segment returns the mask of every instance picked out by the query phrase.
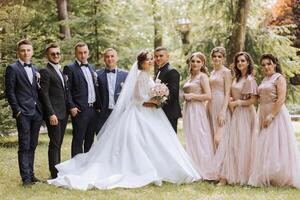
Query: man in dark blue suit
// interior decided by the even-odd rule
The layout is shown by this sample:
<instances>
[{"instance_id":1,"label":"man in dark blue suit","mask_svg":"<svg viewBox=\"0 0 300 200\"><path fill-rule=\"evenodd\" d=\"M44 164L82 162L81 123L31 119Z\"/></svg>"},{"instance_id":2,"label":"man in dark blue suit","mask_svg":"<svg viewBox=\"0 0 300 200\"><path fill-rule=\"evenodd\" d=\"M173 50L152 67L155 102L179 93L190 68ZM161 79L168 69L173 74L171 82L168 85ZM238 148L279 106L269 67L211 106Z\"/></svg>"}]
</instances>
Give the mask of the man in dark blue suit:
<instances>
[{"instance_id":1,"label":"man in dark blue suit","mask_svg":"<svg viewBox=\"0 0 300 200\"><path fill-rule=\"evenodd\" d=\"M12 64L7 67L5 76L6 96L13 112L13 117L16 118L18 134L18 159L20 172L24 188L28 187L39 180L34 176L34 160L35 150L38 143L39 130L42 123L42 111L40 102L38 97L39 81L39 74L36 67L31 62L33 51L32 43L29 40L25 39L18 42L17 47L18 61Z\"/></svg>"},{"instance_id":2,"label":"man in dark blue suit","mask_svg":"<svg viewBox=\"0 0 300 200\"><path fill-rule=\"evenodd\" d=\"M67 76L69 98L68 98L72 120L73 129L72 133L73 133L71 152L72 157L80 153L87 152L89 151L94 139L95 126L96 118L96 113L100 108L101 102L99 101L97 85L97 75L94 70L92 65L88 63L89 51L87 44L82 42L80 42L75 45L75 52L76 60L75 62L64 67L63 73Z\"/></svg>"},{"instance_id":3,"label":"man in dark blue suit","mask_svg":"<svg viewBox=\"0 0 300 200\"><path fill-rule=\"evenodd\" d=\"M97 71L98 76L99 90L99 94L101 102L102 102L101 111L98 115L98 119L96 133L98 134L103 125L106 121L111 113L116 103L121 91L123 85L129 72L122 70L117 67L118 55L116 50L112 48L109 48L104 51L104 58L105 68Z\"/></svg>"}]
</instances>

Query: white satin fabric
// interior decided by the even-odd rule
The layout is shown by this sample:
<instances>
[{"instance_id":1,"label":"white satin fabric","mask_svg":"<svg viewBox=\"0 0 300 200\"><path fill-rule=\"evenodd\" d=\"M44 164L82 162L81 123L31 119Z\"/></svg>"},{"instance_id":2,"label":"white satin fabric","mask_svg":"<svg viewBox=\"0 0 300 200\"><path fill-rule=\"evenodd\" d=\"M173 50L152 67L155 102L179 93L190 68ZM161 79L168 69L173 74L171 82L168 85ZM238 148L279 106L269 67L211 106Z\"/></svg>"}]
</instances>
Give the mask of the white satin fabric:
<instances>
[{"instance_id":1,"label":"white satin fabric","mask_svg":"<svg viewBox=\"0 0 300 200\"><path fill-rule=\"evenodd\" d=\"M84 154L79 154L75 157L56 166L59 172L57 178L48 181L49 184L74 189L86 190L93 188L105 189L120 188L136 188L144 186L151 183L161 185L163 181L179 184L184 183L188 183L201 179L194 167L191 160L181 145L174 131L162 109L144 107L142 103L149 100L149 89L154 83L149 74L143 71L140 72L136 69L132 69L128 76L121 94L121 103L117 103L116 108L100 132L101 136L94 144L89 152ZM125 102L127 105L119 105ZM136 68L135 64L132 68Z\"/></svg>"}]
</instances>

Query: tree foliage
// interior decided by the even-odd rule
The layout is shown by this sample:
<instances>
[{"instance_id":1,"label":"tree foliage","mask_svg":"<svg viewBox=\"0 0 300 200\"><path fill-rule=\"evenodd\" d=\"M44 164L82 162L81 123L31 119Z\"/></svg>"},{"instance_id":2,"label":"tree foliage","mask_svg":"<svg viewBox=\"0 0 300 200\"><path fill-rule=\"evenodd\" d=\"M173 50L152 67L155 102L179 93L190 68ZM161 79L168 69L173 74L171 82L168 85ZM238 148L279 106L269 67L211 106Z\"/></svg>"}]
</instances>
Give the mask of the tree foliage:
<instances>
[{"instance_id":1,"label":"tree foliage","mask_svg":"<svg viewBox=\"0 0 300 200\"><path fill-rule=\"evenodd\" d=\"M219 0L132 0L77 0L67 1L68 19L64 21L59 20L57 7L57 1L49 0L5 0L0 2L0 57L1 61L0 96L0 107L4 114L0 113L0 130L7 130L12 121L7 104L4 98L3 74L7 64L15 61L16 42L25 37L33 40L35 53L32 61L40 67L45 66L44 51L45 45L51 42L57 42L62 48L64 64L74 61L74 45L81 40L89 44L91 57L89 61L98 68L102 66L102 53L105 48L112 47L118 51L120 57L118 64L121 68L127 68L132 65L138 52L146 48L153 49L155 45L155 39L168 48L171 56L170 60L173 65L178 68L182 75L182 82L187 78L188 72L185 53L177 23L180 18L190 18L192 28L189 33L189 44L187 49L188 55L195 51L200 51L206 54L208 58L209 69L211 70L210 61L210 50L216 46L223 46L230 50L230 39L233 33L240 0L223 1ZM268 1L252 0L246 27L246 35L245 50L251 54L256 64L256 75L258 82L263 78L258 62L261 54L267 52L273 53L280 58L285 75L288 79L300 71L299 58L296 54L299 49L294 44L296 34L289 27L299 25L299 9L299 0L280 0L280 2L289 2L288 6L293 10L292 18L296 25L277 23L272 23L274 10L265 5ZM71 38L67 40L61 37L60 28L63 25L70 28ZM298 98L299 92L296 87L289 85L289 97ZM279 12L278 16L286 16L286 12Z\"/></svg>"}]
</instances>

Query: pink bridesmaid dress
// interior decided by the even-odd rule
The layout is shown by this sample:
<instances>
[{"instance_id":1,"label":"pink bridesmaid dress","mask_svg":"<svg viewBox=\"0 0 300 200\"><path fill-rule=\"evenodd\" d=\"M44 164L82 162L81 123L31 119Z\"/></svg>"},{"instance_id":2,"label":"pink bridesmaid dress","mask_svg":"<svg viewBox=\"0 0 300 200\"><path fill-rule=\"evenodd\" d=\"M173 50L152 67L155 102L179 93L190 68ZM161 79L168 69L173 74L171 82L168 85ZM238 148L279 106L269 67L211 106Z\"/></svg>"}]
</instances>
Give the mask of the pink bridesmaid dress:
<instances>
[{"instance_id":1,"label":"pink bridesmaid dress","mask_svg":"<svg viewBox=\"0 0 300 200\"><path fill-rule=\"evenodd\" d=\"M259 125L260 129L255 142L253 164L249 180L249 184L255 186L291 186L300 188L300 156L295 135L288 111L285 105L282 105L281 109L267 128L261 128L262 121L267 115L271 113L274 103L277 99L276 80L283 75L276 73L268 78L266 77L258 88L258 93L260 98L259 117Z\"/></svg>"},{"instance_id":2,"label":"pink bridesmaid dress","mask_svg":"<svg viewBox=\"0 0 300 200\"><path fill-rule=\"evenodd\" d=\"M256 115L255 105L251 105L249 106L240 106L236 107L232 114L230 126L230 131L227 138L222 141L221 147L226 148L223 163L220 169L219 174L226 179L229 184L239 184L243 185L247 184L249 179L252 153L252 144L253 138L257 130ZM257 95L257 84L253 76L248 75L247 79L241 79L237 82L233 82L231 89L231 95L234 101L239 100L237 99L244 100L249 99L253 95Z\"/></svg>"},{"instance_id":3,"label":"pink bridesmaid dress","mask_svg":"<svg viewBox=\"0 0 300 200\"><path fill-rule=\"evenodd\" d=\"M211 177L209 173L211 170L212 164L212 160L214 155L212 138L211 131L206 109L206 102L202 101L191 101L189 102L185 102L183 109L183 128L185 137L187 154L188 153L194 162L196 168L201 177L206 180L211 180ZM204 74L199 74L194 78L187 81L184 85L183 89L184 93L202 94L203 92L200 84Z\"/></svg>"},{"instance_id":4,"label":"pink bridesmaid dress","mask_svg":"<svg viewBox=\"0 0 300 200\"><path fill-rule=\"evenodd\" d=\"M225 142L222 142L223 139L227 140L229 133L230 124L231 118L229 109L227 107L225 123L221 128L218 124L217 118L219 114L223 104L225 97L225 82L224 77L226 72L227 74L230 70L226 68L223 69L216 72L214 70L212 73L209 80L210 84L212 97L210 102L208 106L209 110L210 123L212 128L212 132L213 136L215 135L217 131L219 131L221 135L221 139L219 145L217 149L215 149L215 155L213 161L213 169L212 167L211 172L213 175L215 180L221 178L219 173L222 166L225 154L226 147Z\"/></svg>"},{"instance_id":5,"label":"pink bridesmaid dress","mask_svg":"<svg viewBox=\"0 0 300 200\"><path fill-rule=\"evenodd\" d=\"M212 129L213 135L217 132L218 128L223 136L225 132L228 132L228 130L230 122L230 113L228 109L227 108L226 115L226 120L225 124L221 128L218 124L217 118L219 114L223 104L225 96L225 83L224 78L226 71L230 71L230 70L226 68L215 72L214 70L212 73L209 80L211 91L212 96L211 100L208 105L210 117L210 121Z\"/></svg>"}]
</instances>

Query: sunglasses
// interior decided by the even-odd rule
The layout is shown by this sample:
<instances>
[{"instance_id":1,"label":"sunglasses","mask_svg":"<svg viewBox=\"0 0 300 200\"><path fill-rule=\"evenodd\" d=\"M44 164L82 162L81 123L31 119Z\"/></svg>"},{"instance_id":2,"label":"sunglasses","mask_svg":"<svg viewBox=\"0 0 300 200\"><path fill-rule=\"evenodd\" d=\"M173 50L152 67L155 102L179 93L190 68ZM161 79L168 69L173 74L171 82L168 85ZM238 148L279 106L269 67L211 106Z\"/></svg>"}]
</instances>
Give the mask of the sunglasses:
<instances>
[{"instance_id":1,"label":"sunglasses","mask_svg":"<svg viewBox=\"0 0 300 200\"><path fill-rule=\"evenodd\" d=\"M59 52L54 52L50 54L50 55L54 57L55 56L60 56L62 54Z\"/></svg>"}]
</instances>

